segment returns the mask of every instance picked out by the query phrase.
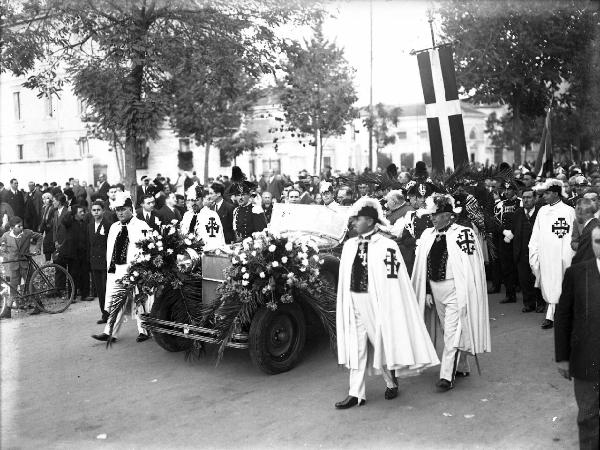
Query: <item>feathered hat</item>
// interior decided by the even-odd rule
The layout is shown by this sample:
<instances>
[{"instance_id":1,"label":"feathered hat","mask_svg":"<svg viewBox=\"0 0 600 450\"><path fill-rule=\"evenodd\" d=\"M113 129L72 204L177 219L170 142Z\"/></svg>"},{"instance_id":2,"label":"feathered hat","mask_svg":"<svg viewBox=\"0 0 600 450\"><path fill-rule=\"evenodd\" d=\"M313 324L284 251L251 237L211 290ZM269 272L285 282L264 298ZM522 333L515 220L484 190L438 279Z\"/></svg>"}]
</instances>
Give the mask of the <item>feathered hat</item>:
<instances>
[{"instance_id":1,"label":"feathered hat","mask_svg":"<svg viewBox=\"0 0 600 450\"><path fill-rule=\"evenodd\" d=\"M327 181L322 181L319 186L319 192L322 194L326 192L334 193L333 192L333 184Z\"/></svg>"},{"instance_id":2,"label":"feathered hat","mask_svg":"<svg viewBox=\"0 0 600 450\"><path fill-rule=\"evenodd\" d=\"M247 180L246 176L238 166L234 166L232 169L232 174L231 179L232 185L229 193L236 194L248 194L255 190L257 186L257 184Z\"/></svg>"},{"instance_id":3,"label":"feathered hat","mask_svg":"<svg viewBox=\"0 0 600 450\"><path fill-rule=\"evenodd\" d=\"M353 205L351 215L354 216L364 216L373 218L376 222L386 227L390 226L389 221L385 217L382 207L380 203L377 199L366 197L361 198Z\"/></svg>"},{"instance_id":4,"label":"feathered hat","mask_svg":"<svg viewBox=\"0 0 600 450\"><path fill-rule=\"evenodd\" d=\"M133 206L131 196L129 191L121 192L122 191L117 191L116 193L116 197L114 201L111 205L114 208L125 207L129 207L133 208Z\"/></svg>"},{"instance_id":5,"label":"feathered hat","mask_svg":"<svg viewBox=\"0 0 600 450\"><path fill-rule=\"evenodd\" d=\"M411 196L424 197L428 197L432 195L435 191L435 186L431 183L423 181L414 181L407 183L406 187L407 195Z\"/></svg>"},{"instance_id":6,"label":"feathered hat","mask_svg":"<svg viewBox=\"0 0 600 450\"><path fill-rule=\"evenodd\" d=\"M189 187L185 192L186 199L189 200L197 200L204 197L203 188L199 186L197 182L193 182L195 183Z\"/></svg>"},{"instance_id":7,"label":"feathered hat","mask_svg":"<svg viewBox=\"0 0 600 450\"><path fill-rule=\"evenodd\" d=\"M564 189L564 185L562 181L561 180L549 178L545 182L542 187L542 190L547 191L555 192L565 198L567 197L567 195Z\"/></svg>"},{"instance_id":8,"label":"feathered hat","mask_svg":"<svg viewBox=\"0 0 600 450\"><path fill-rule=\"evenodd\" d=\"M427 169L425 162L421 161L418 161L415 166L414 174L414 178L417 179L423 179L423 180L427 179L429 175Z\"/></svg>"},{"instance_id":9,"label":"feathered hat","mask_svg":"<svg viewBox=\"0 0 600 450\"><path fill-rule=\"evenodd\" d=\"M455 200L452 195L446 194L435 193L426 199L426 207L427 211L431 214L437 214L446 212L459 214L463 208L455 208Z\"/></svg>"}]
</instances>

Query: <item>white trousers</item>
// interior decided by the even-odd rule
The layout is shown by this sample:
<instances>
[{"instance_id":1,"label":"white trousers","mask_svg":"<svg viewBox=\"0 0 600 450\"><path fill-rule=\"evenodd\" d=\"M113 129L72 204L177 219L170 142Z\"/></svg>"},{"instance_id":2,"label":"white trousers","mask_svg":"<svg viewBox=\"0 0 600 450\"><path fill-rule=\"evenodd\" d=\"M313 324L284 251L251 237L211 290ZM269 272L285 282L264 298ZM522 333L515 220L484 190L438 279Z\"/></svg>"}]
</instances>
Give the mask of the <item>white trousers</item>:
<instances>
[{"instance_id":1,"label":"white trousers","mask_svg":"<svg viewBox=\"0 0 600 450\"><path fill-rule=\"evenodd\" d=\"M547 303L547 308L546 319L553 321L554 319L554 315L556 307L556 304L551 303Z\"/></svg>"},{"instance_id":2,"label":"white trousers","mask_svg":"<svg viewBox=\"0 0 600 450\"><path fill-rule=\"evenodd\" d=\"M357 335L358 355L358 369L350 369L349 382L349 395L366 400L365 386L367 371L369 360L369 340L374 343L376 334L375 331L375 311L369 294L355 293L351 293L355 317ZM387 387L392 388L397 386L390 371L384 368L383 371L383 377Z\"/></svg>"},{"instance_id":3,"label":"white trousers","mask_svg":"<svg viewBox=\"0 0 600 450\"><path fill-rule=\"evenodd\" d=\"M109 312L112 306L113 299L113 295L117 287L116 281L122 278L127 272L128 265L116 265L115 273L108 273L106 283L106 303L105 310ZM139 334L147 334L147 331L141 327L141 320L138 314L150 311L151 305L151 298L150 298L138 306L135 306L136 310L134 312L135 317ZM125 309L122 309L119 313L115 322L112 333L112 337L117 338L122 324L125 317L124 316ZM104 329L104 334L110 334L110 328L108 322Z\"/></svg>"},{"instance_id":4,"label":"white trousers","mask_svg":"<svg viewBox=\"0 0 600 450\"><path fill-rule=\"evenodd\" d=\"M462 330L459 318L459 311L454 279L437 282L430 281L433 299L434 299L438 316L440 321L444 336L444 347L441 358L440 379L444 379L453 382L456 370L468 372L470 371L469 365L465 353L461 352L457 348Z\"/></svg>"}]
</instances>

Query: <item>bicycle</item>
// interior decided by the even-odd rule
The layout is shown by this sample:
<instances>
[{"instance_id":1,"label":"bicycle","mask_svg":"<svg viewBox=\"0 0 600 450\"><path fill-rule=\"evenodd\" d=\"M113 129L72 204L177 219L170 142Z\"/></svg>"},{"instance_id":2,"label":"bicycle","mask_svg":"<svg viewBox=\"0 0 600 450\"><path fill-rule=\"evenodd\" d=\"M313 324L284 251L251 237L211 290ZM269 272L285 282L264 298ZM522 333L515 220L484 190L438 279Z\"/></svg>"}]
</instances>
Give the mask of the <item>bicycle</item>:
<instances>
[{"instance_id":1,"label":"bicycle","mask_svg":"<svg viewBox=\"0 0 600 450\"><path fill-rule=\"evenodd\" d=\"M64 267L53 263L46 263L40 266L34 259L32 254L23 254L21 259L11 260L1 260L0 265L7 263L27 260L28 266L24 285L13 289L4 274L0 273L0 317L4 316L8 309L20 309L37 308L45 312L52 314L64 312L74 300L75 294L75 286L72 278ZM56 276L61 273L65 280L65 286L56 287Z\"/></svg>"}]
</instances>

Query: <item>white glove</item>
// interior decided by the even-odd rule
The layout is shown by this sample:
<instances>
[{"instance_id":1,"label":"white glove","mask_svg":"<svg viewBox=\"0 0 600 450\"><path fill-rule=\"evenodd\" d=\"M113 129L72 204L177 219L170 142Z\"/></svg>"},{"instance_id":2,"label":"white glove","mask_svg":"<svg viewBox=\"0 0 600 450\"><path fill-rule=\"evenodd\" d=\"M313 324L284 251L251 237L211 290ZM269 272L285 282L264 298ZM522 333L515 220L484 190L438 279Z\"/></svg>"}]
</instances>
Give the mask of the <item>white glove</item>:
<instances>
[{"instance_id":1,"label":"white glove","mask_svg":"<svg viewBox=\"0 0 600 450\"><path fill-rule=\"evenodd\" d=\"M514 237L513 233L509 230L503 230L504 240L504 242L509 243L511 242Z\"/></svg>"},{"instance_id":2,"label":"white glove","mask_svg":"<svg viewBox=\"0 0 600 450\"><path fill-rule=\"evenodd\" d=\"M429 307L433 305L433 299L432 294L426 294L425 299L425 305Z\"/></svg>"}]
</instances>

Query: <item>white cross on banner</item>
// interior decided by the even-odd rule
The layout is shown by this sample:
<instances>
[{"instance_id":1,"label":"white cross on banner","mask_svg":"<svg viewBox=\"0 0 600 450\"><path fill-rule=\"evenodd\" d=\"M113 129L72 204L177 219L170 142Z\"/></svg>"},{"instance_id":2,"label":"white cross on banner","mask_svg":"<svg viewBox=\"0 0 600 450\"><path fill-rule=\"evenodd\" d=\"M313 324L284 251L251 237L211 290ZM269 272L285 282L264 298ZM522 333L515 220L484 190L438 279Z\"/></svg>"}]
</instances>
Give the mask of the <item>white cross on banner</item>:
<instances>
[{"instance_id":1,"label":"white cross on banner","mask_svg":"<svg viewBox=\"0 0 600 450\"><path fill-rule=\"evenodd\" d=\"M426 109L426 113L431 151L432 167L435 172L443 172L448 168L453 169L468 162L468 156L463 122L455 75L451 45L446 45L418 53L417 56Z\"/></svg>"}]
</instances>

